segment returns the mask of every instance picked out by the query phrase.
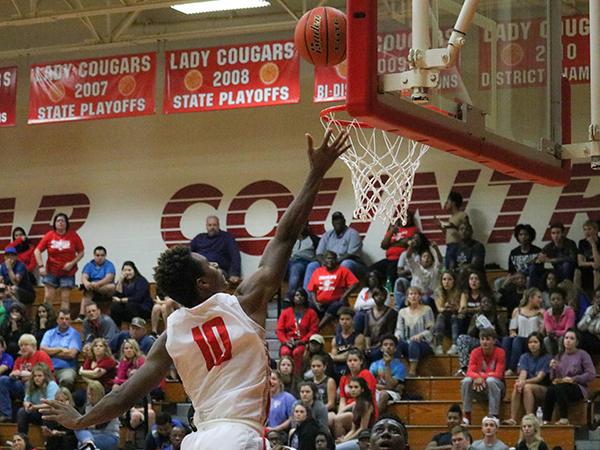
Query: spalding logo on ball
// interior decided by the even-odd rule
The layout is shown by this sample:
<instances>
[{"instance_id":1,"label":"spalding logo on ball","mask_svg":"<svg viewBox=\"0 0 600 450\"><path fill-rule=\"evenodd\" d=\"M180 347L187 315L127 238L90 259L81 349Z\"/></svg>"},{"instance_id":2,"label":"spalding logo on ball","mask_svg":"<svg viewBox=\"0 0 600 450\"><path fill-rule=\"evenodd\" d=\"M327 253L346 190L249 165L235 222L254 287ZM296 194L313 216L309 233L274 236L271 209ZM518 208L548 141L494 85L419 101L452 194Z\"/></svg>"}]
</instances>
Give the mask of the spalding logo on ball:
<instances>
[{"instance_id":1,"label":"spalding logo on ball","mask_svg":"<svg viewBox=\"0 0 600 450\"><path fill-rule=\"evenodd\" d=\"M311 10L304 14L297 23L295 31L295 44L301 56L310 63L316 66L333 66L338 64L345 60L346 56L346 17L344 13L332 7L319 7Z\"/></svg>"}]
</instances>

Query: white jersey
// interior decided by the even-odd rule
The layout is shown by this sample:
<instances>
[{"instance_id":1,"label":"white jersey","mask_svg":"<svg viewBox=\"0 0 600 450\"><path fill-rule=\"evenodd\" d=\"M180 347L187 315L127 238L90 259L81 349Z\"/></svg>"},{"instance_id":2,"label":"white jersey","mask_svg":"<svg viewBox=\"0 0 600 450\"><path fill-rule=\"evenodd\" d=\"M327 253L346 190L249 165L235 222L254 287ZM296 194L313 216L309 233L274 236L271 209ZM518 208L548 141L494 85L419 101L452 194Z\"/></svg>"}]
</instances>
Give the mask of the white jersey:
<instances>
[{"instance_id":1,"label":"white jersey","mask_svg":"<svg viewBox=\"0 0 600 450\"><path fill-rule=\"evenodd\" d=\"M266 420L269 399L269 367L265 341L265 330L246 315L236 297L223 293L218 293L196 307L190 308L182 307L171 314L168 321L166 349L173 360L184 387L195 409L194 422L197 427L202 423L210 420L227 419L250 422L260 434Z\"/></svg>"}]
</instances>

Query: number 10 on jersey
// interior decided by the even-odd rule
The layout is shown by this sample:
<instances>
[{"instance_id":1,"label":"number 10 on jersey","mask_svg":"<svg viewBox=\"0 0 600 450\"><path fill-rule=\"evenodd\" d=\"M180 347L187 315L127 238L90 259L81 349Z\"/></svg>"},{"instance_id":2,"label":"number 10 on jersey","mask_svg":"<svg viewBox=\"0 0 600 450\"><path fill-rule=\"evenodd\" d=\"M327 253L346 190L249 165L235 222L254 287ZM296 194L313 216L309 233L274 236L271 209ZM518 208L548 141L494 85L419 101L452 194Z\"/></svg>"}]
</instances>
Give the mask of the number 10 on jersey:
<instances>
[{"instance_id":1,"label":"number 10 on jersey","mask_svg":"<svg viewBox=\"0 0 600 450\"><path fill-rule=\"evenodd\" d=\"M206 363L207 372L213 368L232 358L232 347L230 337L222 317L218 316L206 322L200 327L197 326L191 329L193 338L203 355Z\"/></svg>"}]
</instances>

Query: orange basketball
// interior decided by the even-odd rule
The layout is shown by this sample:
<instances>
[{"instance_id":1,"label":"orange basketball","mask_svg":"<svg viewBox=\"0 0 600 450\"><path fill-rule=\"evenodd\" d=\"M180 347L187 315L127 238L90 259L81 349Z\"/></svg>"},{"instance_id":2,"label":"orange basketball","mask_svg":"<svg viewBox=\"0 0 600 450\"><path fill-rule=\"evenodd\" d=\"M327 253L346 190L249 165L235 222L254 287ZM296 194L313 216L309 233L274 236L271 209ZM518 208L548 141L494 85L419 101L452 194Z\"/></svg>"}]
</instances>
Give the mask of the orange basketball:
<instances>
[{"instance_id":1,"label":"orange basketball","mask_svg":"<svg viewBox=\"0 0 600 450\"><path fill-rule=\"evenodd\" d=\"M61 101L65 96L65 87L61 81L54 81L56 82L51 82L46 92L49 98L53 103L57 103Z\"/></svg>"},{"instance_id":2,"label":"orange basketball","mask_svg":"<svg viewBox=\"0 0 600 450\"><path fill-rule=\"evenodd\" d=\"M136 87L136 82L135 78L131 75L125 75L119 80L118 85L118 92L124 96L130 96L134 91Z\"/></svg>"},{"instance_id":3,"label":"orange basketball","mask_svg":"<svg viewBox=\"0 0 600 450\"><path fill-rule=\"evenodd\" d=\"M202 86L203 82L203 76L201 72L195 69L190 69L186 74L184 78L184 84L187 90L192 92L198 90Z\"/></svg>"},{"instance_id":4,"label":"orange basketball","mask_svg":"<svg viewBox=\"0 0 600 450\"><path fill-rule=\"evenodd\" d=\"M279 75L279 68L276 64L272 62L268 62L261 66L259 73L260 78L264 85L268 85L273 84L278 79Z\"/></svg>"},{"instance_id":5,"label":"orange basketball","mask_svg":"<svg viewBox=\"0 0 600 450\"><path fill-rule=\"evenodd\" d=\"M344 13L332 7L318 7L309 11L302 16L296 26L295 33L295 44L301 56L310 63L316 66L333 66L342 62L346 57L346 17Z\"/></svg>"}]
</instances>

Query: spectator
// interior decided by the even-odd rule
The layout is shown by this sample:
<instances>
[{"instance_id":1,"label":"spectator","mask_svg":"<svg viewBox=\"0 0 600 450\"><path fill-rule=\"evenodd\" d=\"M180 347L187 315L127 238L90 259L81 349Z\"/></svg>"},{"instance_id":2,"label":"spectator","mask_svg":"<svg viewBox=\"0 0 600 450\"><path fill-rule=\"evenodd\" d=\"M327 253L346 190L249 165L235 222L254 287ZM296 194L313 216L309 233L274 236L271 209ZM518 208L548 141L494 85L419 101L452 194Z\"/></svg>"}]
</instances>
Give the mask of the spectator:
<instances>
[{"instance_id":1,"label":"spectator","mask_svg":"<svg viewBox=\"0 0 600 450\"><path fill-rule=\"evenodd\" d=\"M27 434L29 429L29 424L32 423L38 425L42 425L42 419L41 415L34 407L41 404L41 399L48 399L53 400L58 390L58 385L54 380L50 369L44 363L38 363L33 367L31 377L26 384L25 395L22 407L18 410L17 417L18 431Z\"/></svg>"},{"instance_id":2,"label":"spectator","mask_svg":"<svg viewBox=\"0 0 600 450\"><path fill-rule=\"evenodd\" d=\"M4 261L0 266L0 274L1 280L12 296L25 305L32 305L35 299L35 293L34 288L29 277L26 265L18 259L17 250L13 247L6 247L4 251Z\"/></svg>"},{"instance_id":3,"label":"spectator","mask_svg":"<svg viewBox=\"0 0 600 450\"><path fill-rule=\"evenodd\" d=\"M483 272L485 267L485 248L482 243L472 238L473 234L473 229L470 223L462 223L459 227L460 241L455 245L447 249L446 254L446 268L455 271L460 274L464 274L471 270Z\"/></svg>"},{"instance_id":4,"label":"spectator","mask_svg":"<svg viewBox=\"0 0 600 450\"><path fill-rule=\"evenodd\" d=\"M293 359L298 376L302 371L302 361L306 345L313 334L317 333L319 320L317 314L313 309L309 308L307 291L299 287L296 291L293 298L293 306L283 310L277 322L277 328L276 332L281 345L279 352L280 356L291 356Z\"/></svg>"},{"instance_id":5,"label":"spectator","mask_svg":"<svg viewBox=\"0 0 600 450\"><path fill-rule=\"evenodd\" d=\"M316 435L315 439L315 443L314 450L335 450L336 446L331 435L327 432L321 431ZM278 450L275 447L271 450Z\"/></svg>"},{"instance_id":6,"label":"spectator","mask_svg":"<svg viewBox=\"0 0 600 450\"><path fill-rule=\"evenodd\" d=\"M557 354L559 347L559 341L565 334L567 330L575 327L575 313L570 306L565 306L566 296L565 291L559 288L554 288L550 293L551 308L544 312L544 325L546 337L544 339L544 344L548 352L552 355Z\"/></svg>"},{"instance_id":7,"label":"spectator","mask_svg":"<svg viewBox=\"0 0 600 450\"><path fill-rule=\"evenodd\" d=\"M291 420L293 411L293 407L296 401L295 397L289 393L283 390L283 384L281 378L281 374L277 371L272 371L270 377L270 402L269 415L267 423L267 431L284 431L290 429Z\"/></svg>"},{"instance_id":8,"label":"spectator","mask_svg":"<svg viewBox=\"0 0 600 450\"><path fill-rule=\"evenodd\" d=\"M314 271L320 266L326 266L327 251L335 253L341 266L351 271L356 278L360 278L365 270L364 264L361 260L362 240L358 232L354 229L346 225L346 220L344 215L338 211L333 213L332 218L332 223L333 229L327 232L322 236L316 251L317 255L317 260L308 264L305 275L304 282L304 286L307 291L311 290L308 286L312 279Z\"/></svg>"},{"instance_id":9,"label":"spectator","mask_svg":"<svg viewBox=\"0 0 600 450\"><path fill-rule=\"evenodd\" d=\"M304 378L308 380L312 379L313 375L311 371L311 362L313 357L317 355L322 356L325 366L325 374L329 377L334 377L334 363L329 353L324 350L324 338L319 334L313 334L310 339L303 358L303 368Z\"/></svg>"},{"instance_id":10,"label":"spectator","mask_svg":"<svg viewBox=\"0 0 600 450\"><path fill-rule=\"evenodd\" d=\"M381 338L386 335L394 334L398 318L398 312L384 304L388 298L388 291L384 288L377 288L373 290L375 302L375 307L367 312L365 323L365 337L366 355L369 361L374 361L382 358L381 345Z\"/></svg>"},{"instance_id":11,"label":"spectator","mask_svg":"<svg viewBox=\"0 0 600 450\"><path fill-rule=\"evenodd\" d=\"M38 305L32 328L32 333L36 337L36 341L41 342L45 333L49 330L53 328L57 325L56 320L56 315L54 309L51 304L43 303Z\"/></svg>"},{"instance_id":12,"label":"spectator","mask_svg":"<svg viewBox=\"0 0 600 450\"><path fill-rule=\"evenodd\" d=\"M46 450L60 450L73 449L77 448L77 439L73 431L62 426L55 422L45 422L41 428L42 434L45 438L45 446ZM58 402L64 403L74 407L75 405L70 390L64 387L59 387L54 398Z\"/></svg>"},{"instance_id":13,"label":"spectator","mask_svg":"<svg viewBox=\"0 0 600 450\"><path fill-rule=\"evenodd\" d=\"M382 359L372 363L369 369L377 381L376 388L378 410L379 414L383 414L387 408L389 403L395 403L401 400L405 382L406 373L406 369L401 360L395 357L398 340L392 335L382 337Z\"/></svg>"},{"instance_id":14,"label":"spectator","mask_svg":"<svg viewBox=\"0 0 600 450\"><path fill-rule=\"evenodd\" d=\"M519 305L527 288L527 279L525 274L518 272L506 278L504 284L499 291L499 299L498 304L507 309L508 316L512 317L513 312Z\"/></svg>"},{"instance_id":15,"label":"spectator","mask_svg":"<svg viewBox=\"0 0 600 450\"><path fill-rule=\"evenodd\" d=\"M32 329L31 323L27 318L24 306L18 302L13 302L8 309L8 317L0 327L0 335L4 338L7 345L7 349L8 353L15 358L17 357L19 348L19 340L22 335L31 333Z\"/></svg>"},{"instance_id":16,"label":"spectator","mask_svg":"<svg viewBox=\"0 0 600 450\"><path fill-rule=\"evenodd\" d=\"M85 343L90 343L97 338L103 338L110 342L119 332L119 330L111 317L105 314L102 314L100 309L96 303L92 302L87 305L85 310L86 316L83 322L83 327L82 329Z\"/></svg>"},{"instance_id":17,"label":"spectator","mask_svg":"<svg viewBox=\"0 0 600 450\"><path fill-rule=\"evenodd\" d=\"M404 450L408 449L408 434L405 426L401 420L393 414L387 414L380 417L374 424L371 430L370 445L370 450L382 450L386 448L397 450Z\"/></svg>"},{"instance_id":18,"label":"spectator","mask_svg":"<svg viewBox=\"0 0 600 450\"><path fill-rule=\"evenodd\" d=\"M104 424L97 425L93 428L77 430L75 432L78 442L78 450L117 450L119 442L119 419L115 418ZM86 413L103 398L105 394L105 390L102 384L97 381L89 380L87 390L87 399L85 407Z\"/></svg>"},{"instance_id":19,"label":"spectator","mask_svg":"<svg viewBox=\"0 0 600 450\"><path fill-rule=\"evenodd\" d=\"M311 368L313 376L313 382L315 385L319 394L319 397L326 406L328 411L332 411L335 410L336 402L336 381L325 373L326 362L322 355L316 355L312 357L311 364Z\"/></svg>"},{"instance_id":20,"label":"spectator","mask_svg":"<svg viewBox=\"0 0 600 450\"><path fill-rule=\"evenodd\" d=\"M447 432L439 433L433 436L431 441L427 445L425 450L451 450L452 446L452 430L456 427L460 425L462 418L462 410L459 404L454 404L449 407L447 414L447 424L448 430Z\"/></svg>"},{"instance_id":21,"label":"spectator","mask_svg":"<svg viewBox=\"0 0 600 450\"><path fill-rule=\"evenodd\" d=\"M341 433L335 437L339 437L342 435L341 431L345 429L344 433L351 429L353 419L354 399L350 394L348 386L349 381L356 377L360 377L365 380L370 390L373 399L372 404L376 406L376 388L377 382L375 378L365 366L365 358L362 352L356 349L351 349L348 353L347 360L348 370L347 374L341 377L339 387L339 402L337 414L330 414L330 428L337 429Z\"/></svg>"},{"instance_id":22,"label":"spectator","mask_svg":"<svg viewBox=\"0 0 600 450\"><path fill-rule=\"evenodd\" d=\"M10 444L10 450L35 450L30 443L28 436L24 433L15 433L12 437L12 441L7 441L7 444Z\"/></svg>"},{"instance_id":23,"label":"spectator","mask_svg":"<svg viewBox=\"0 0 600 450\"><path fill-rule=\"evenodd\" d=\"M515 450L550 450L541 437L541 425L534 414L527 414L522 419L519 440Z\"/></svg>"},{"instance_id":24,"label":"spectator","mask_svg":"<svg viewBox=\"0 0 600 450\"><path fill-rule=\"evenodd\" d=\"M551 263L558 276L558 281L565 279L574 280L574 272L576 267L578 250L575 242L567 238L563 223L552 223L550 227L551 242L546 245L538 256L536 262L542 264ZM538 270L536 276L541 275Z\"/></svg>"},{"instance_id":25,"label":"spectator","mask_svg":"<svg viewBox=\"0 0 600 450\"><path fill-rule=\"evenodd\" d=\"M468 369L466 376L461 383L461 394L463 402L464 416L465 422L470 424L471 420L472 402L473 396L483 396L487 397L488 405L488 415L498 417L500 410L500 406L504 393L505 388L504 383L504 375L505 357L504 350L496 346L497 334L493 328L489 328L480 330L480 346L472 351L470 356Z\"/></svg>"},{"instance_id":26,"label":"spectator","mask_svg":"<svg viewBox=\"0 0 600 450\"><path fill-rule=\"evenodd\" d=\"M60 310L58 316L58 325L46 333L40 345L40 349L45 352L51 357L55 372L56 378L60 385L72 390L74 386L76 377L77 357L82 348L81 337L78 331L70 326L70 312L67 310Z\"/></svg>"},{"instance_id":27,"label":"spectator","mask_svg":"<svg viewBox=\"0 0 600 450\"><path fill-rule=\"evenodd\" d=\"M554 270L545 271L542 277L541 287L543 299L543 305L544 309L548 309L551 307L550 298L550 291L558 287L558 276Z\"/></svg>"},{"instance_id":28,"label":"spectator","mask_svg":"<svg viewBox=\"0 0 600 450\"><path fill-rule=\"evenodd\" d=\"M497 433L499 426L499 420L493 416L487 416L482 419L482 430L484 437L483 439L473 442L470 448L472 450L485 450L489 449L494 450L509 450L508 446L497 437Z\"/></svg>"},{"instance_id":29,"label":"spectator","mask_svg":"<svg viewBox=\"0 0 600 450\"><path fill-rule=\"evenodd\" d=\"M14 360L12 356L6 352L6 344L3 338L0 335L0 376L8 374L12 369L14 364Z\"/></svg>"},{"instance_id":30,"label":"spectator","mask_svg":"<svg viewBox=\"0 0 600 450\"><path fill-rule=\"evenodd\" d=\"M449 271L443 271L441 277L440 282L434 292L434 299L438 313L433 333L435 345L435 355L443 355L443 349L442 345L444 336L452 337L452 344L447 353L449 355L456 355L458 350L457 345L457 340L460 329L460 320L458 314L460 302L460 294L454 273Z\"/></svg>"},{"instance_id":31,"label":"spectator","mask_svg":"<svg viewBox=\"0 0 600 450\"><path fill-rule=\"evenodd\" d=\"M61 309L69 309L69 300L70 292L75 286L75 274L77 270L77 263L84 257L84 246L78 234L70 228L69 220L66 214L58 212L53 221L52 230L46 233L35 249L34 254L45 289L45 303L53 303L57 287L60 291L61 303ZM48 253L46 264L43 264L42 253L46 249Z\"/></svg>"},{"instance_id":32,"label":"spectator","mask_svg":"<svg viewBox=\"0 0 600 450\"><path fill-rule=\"evenodd\" d=\"M535 274L544 269L536 261L541 249L532 244L536 237L536 231L530 224L518 224L514 229L513 234L519 245L510 251L508 262L508 269L509 275L520 273L525 273L528 279L527 282L527 287L539 287L532 284L535 279Z\"/></svg>"},{"instance_id":33,"label":"spectator","mask_svg":"<svg viewBox=\"0 0 600 450\"><path fill-rule=\"evenodd\" d=\"M165 449L171 442L171 433L174 427L178 427L184 429L187 433L188 429L178 418L172 418L171 415L164 411L161 411L156 414L156 423L146 437L145 450Z\"/></svg>"},{"instance_id":34,"label":"spectator","mask_svg":"<svg viewBox=\"0 0 600 450\"><path fill-rule=\"evenodd\" d=\"M594 293L593 304L587 308L583 317L579 322L577 326L582 334L581 348L585 350L589 353L595 353L600 346L600 287L597 287Z\"/></svg>"},{"instance_id":35,"label":"spectator","mask_svg":"<svg viewBox=\"0 0 600 450\"><path fill-rule=\"evenodd\" d=\"M322 318L319 324L319 330L336 316L339 308L343 306L348 306L348 297L358 288L359 284L358 280L349 269L339 264L336 253L332 251L325 251L324 267L318 267L312 275L308 284L308 291L310 292L312 304L314 305Z\"/></svg>"},{"instance_id":36,"label":"spectator","mask_svg":"<svg viewBox=\"0 0 600 450\"><path fill-rule=\"evenodd\" d=\"M502 337L502 346L506 355L506 376L512 376L516 372L518 363L521 356L526 350L528 337L534 332L544 332L544 327L541 290L535 288L529 288L522 297L521 306L513 311L509 326L509 336Z\"/></svg>"},{"instance_id":37,"label":"spectator","mask_svg":"<svg viewBox=\"0 0 600 450\"><path fill-rule=\"evenodd\" d=\"M418 288L422 296L423 302L432 308L436 308L432 297L433 293L439 282L440 270L443 263L443 257L436 243L432 243L431 246L435 253L435 258L431 249L423 250L420 254L418 263L411 257L417 244L411 240L407 253L407 266L411 273L411 281L410 286Z\"/></svg>"},{"instance_id":38,"label":"spectator","mask_svg":"<svg viewBox=\"0 0 600 450\"><path fill-rule=\"evenodd\" d=\"M381 273L373 270L367 274L367 286L361 289L358 294L354 304L355 315L354 320L354 328L360 333L364 333L365 321L365 317L368 310L372 309L375 305L375 301L373 295L373 289L384 287L384 285Z\"/></svg>"},{"instance_id":39,"label":"spectator","mask_svg":"<svg viewBox=\"0 0 600 450\"><path fill-rule=\"evenodd\" d=\"M288 265L288 290L285 299L288 302L293 303L293 297L299 288L302 288L303 282L308 264L316 260L316 249L320 239L315 235L311 233L309 224L307 223L301 232L293 247L291 256Z\"/></svg>"},{"instance_id":40,"label":"spectator","mask_svg":"<svg viewBox=\"0 0 600 450\"><path fill-rule=\"evenodd\" d=\"M328 411L326 406L320 399L318 388L313 382L304 381L299 384L299 398L303 405L310 409L311 415L318 424L321 429L328 429Z\"/></svg>"},{"instance_id":41,"label":"spectator","mask_svg":"<svg viewBox=\"0 0 600 450\"><path fill-rule=\"evenodd\" d=\"M469 271L467 274L466 283L461 294L459 310L459 317L462 322L461 331L462 333L469 322L471 318L480 312L482 299L486 297L493 298L493 295L488 285L486 276L482 272L474 271Z\"/></svg>"},{"instance_id":42,"label":"spectator","mask_svg":"<svg viewBox=\"0 0 600 450\"><path fill-rule=\"evenodd\" d=\"M566 279L557 284L559 288L563 289L566 295L566 305L570 306L575 313L576 318L575 319L576 323L582 318L588 306L590 306L590 301L585 293L581 289L577 287L573 281Z\"/></svg>"},{"instance_id":43,"label":"spectator","mask_svg":"<svg viewBox=\"0 0 600 450\"><path fill-rule=\"evenodd\" d=\"M188 433L187 429L182 427L174 426L171 431L169 438L171 445L166 447L165 450L180 450L182 442L185 437Z\"/></svg>"},{"instance_id":44,"label":"spectator","mask_svg":"<svg viewBox=\"0 0 600 450\"><path fill-rule=\"evenodd\" d=\"M348 307L343 307L338 310L338 324L335 335L332 339L331 356L335 364L335 369L337 376L345 375L347 351L353 348L357 348L363 352L365 349L365 340L364 336L355 330L353 324L353 310Z\"/></svg>"},{"instance_id":45,"label":"spectator","mask_svg":"<svg viewBox=\"0 0 600 450\"><path fill-rule=\"evenodd\" d=\"M545 398L550 372L549 364L551 356L547 354L543 345L543 335L539 332L533 331L527 339L528 351L522 355L519 360L517 372L518 378L515 382L511 398L511 415L510 419L506 420L504 424L513 426L517 424L518 416L522 405L524 405L526 414L533 414L536 406L541 404Z\"/></svg>"},{"instance_id":46,"label":"spectator","mask_svg":"<svg viewBox=\"0 0 600 450\"><path fill-rule=\"evenodd\" d=\"M548 388L545 399L543 411L544 423L548 423L552 418L555 405L558 404L559 416L558 425L568 425L568 404L588 398L588 384L593 381L597 374L593 361L588 353L578 348L579 342L579 337L576 329L568 329L564 335L563 342L564 351L550 361L550 376L552 383Z\"/></svg>"},{"instance_id":47,"label":"spectator","mask_svg":"<svg viewBox=\"0 0 600 450\"><path fill-rule=\"evenodd\" d=\"M334 433L336 438L336 442L340 443L349 441L356 438L360 432L371 427L377 415L375 408L375 404L369 386L364 378L357 376L351 378L348 383L348 391L354 402L354 406L352 410L352 419L351 426L348 430L344 425L344 421L334 420Z\"/></svg>"},{"instance_id":48,"label":"spectator","mask_svg":"<svg viewBox=\"0 0 600 450\"><path fill-rule=\"evenodd\" d=\"M82 271L81 278L81 288L83 292L83 298L80 307L79 319L83 321L85 314L85 307L92 302L106 301L111 299L115 291L115 278L116 272L114 264L106 258L107 252L106 248L102 246L97 246L94 250L94 258L85 265Z\"/></svg>"},{"instance_id":49,"label":"spectator","mask_svg":"<svg viewBox=\"0 0 600 450\"><path fill-rule=\"evenodd\" d=\"M390 286L394 286L395 281L397 277L397 271L398 261L400 257L406 250L408 246L409 240L418 230L414 222L414 213L411 211L407 211L407 224L403 225L401 219L397 219L395 223L389 225L380 246L385 252L385 259L379 261L371 266L369 270L374 270L385 275L385 279L388 281Z\"/></svg>"},{"instance_id":50,"label":"spectator","mask_svg":"<svg viewBox=\"0 0 600 450\"><path fill-rule=\"evenodd\" d=\"M311 409L300 401L294 403L293 412L292 428L290 431L290 437L289 442L291 447L298 450L313 450L315 439L321 428L313 417Z\"/></svg>"},{"instance_id":51,"label":"spectator","mask_svg":"<svg viewBox=\"0 0 600 450\"><path fill-rule=\"evenodd\" d=\"M277 369L281 376L281 380L283 387L283 389L291 394L297 399L299 394L298 387L301 379L295 375L296 371L294 365L294 361L291 356L287 355L282 357L281 357L277 364Z\"/></svg>"},{"instance_id":52,"label":"spectator","mask_svg":"<svg viewBox=\"0 0 600 450\"><path fill-rule=\"evenodd\" d=\"M271 450L294 450L287 446L287 437L286 433L277 431L270 431L265 434L271 446Z\"/></svg>"},{"instance_id":53,"label":"spectator","mask_svg":"<svg viewBox=\"0 0 600 450\"><path fill-rule=\"evenodd\" d=\"M581 273L581 288L588 293L591 293L596 287L600 287L600 238L598 235L598 222L591 220L587 220L583 225L583 230L584 238L579 241L578 246L578 254L577 256L578 266Z\"/></svg>"},{"instance_id":54,"label":"spectator","mask_svg":"<svg viewBox=\"0 0 600 450\"><path fill-rule=\"evenodd\" d=\"M471 437L469 433L467 428L459 425L454 427L451 431L452 435L452 450L468 450L470 446L471 441Z\"/></svg>"},{"instance_id":55,"label":"spectator","mask_svg":"<svg viewBox=\"0 0 600 450\"><path fill-rule=\"evenodd\" d=\"M395 308L399 309L405 306L405 301L406 289L410 286L411 278L411 273L408 262L409 257L407 252L403 252L398 261L397 272L397 278L394 287L394 292ZM419 264L420 260L420 255L427 250L430 250L431 245L430 242L424 234L420 232L416 232L409 240L408 245L414 245L414 250L411 256L415 264Z\"/></svg>"},{"instance_id":56,"label":"spectator","mask_svg":"<svg viewBox=\"0 0 600 450\"><path fill-rule=\"evenodd\" d=\"M457 342L459 364L459 368L454 376L465 376L471 351L479 345L480 341L479 336L480 330L487 328L492 328L496 331L496 335L501 338L506 335L506 328L503 321L497 315L495 302L489 297L483 297L481 304L481 311L472 317L466 333L459 336Z\"/></svg>"},{"instance_id":57,"label":"spectator","mask_svg":"<svg viewBox=\"0 0 600 450\"><path fill-rule=\"evenodd\" d=\"M111 351L119 357L118 351L119 352L125 339L132 338L136 340L142 352L146 355L148 354L152 346L157 339L153 336L147 334L146 325L146 321L139 317L135 317L130 321L129 330L120 332L111 339L110 344Z\"/></svg>"},{"instance_id":58,"label":"spectator","mask_svg":"<svg viewBox=\"0 0 600 450\"><path fill-rule=\"evenodd\" d=\"M159 294L158 293L154 299L153 298L154 304L151 311L151 335L156 338L158 337L158 324L161 317L163 321L164 329L166 329L167 325L167 320L171 313L177 309L178 309L178 304L174 300L167 296L163 296Z\"/></svg>"},{"instance_id":59,"label":"spectator","mask_svg":"<svg viewBox=\"0 0 600 450\"><path fill-rule=\"evenodd\" d=\"M399 346L403 354L408 357L409 363L408 376L413 377L417 376L417 369L419 361L424 357L433 353L432 342L433 335L432 333L435 320L433 312L429 306L422 304L421 297L421 293L417 287L410 287L407 292L407 298L408 306L399 311L395 333L395 335L398 339Z\"/></svg>"},{"instance_id":60,"label":"spectator","mask_svg":"<svg viewBox=\"0 0 600 450\"><path fill-rule=\"evenodd\" d=\"M135 265L132 261L125 261L122 266L122 275L117 284L110 310L110 315L119 329L122 322L126 321L130 322L133 317L141 317L149 320L153 304L153 301L150 294L149 284L145 277L142 276Z\"/></svg>"},{"instance_id":61,"label":"spectator","mask_svg":"<svg viewBox=\"0 0 600 450\"><path fill-rule=\"evenodd\" d=\"M224 271L229 283L237 285L240 281L241 273L241 259L239 249L235 239L231 234L220 229L220 225L218 217L212 215L207 217L206 222L206 233L201 233L194 237L190 243L190 247L191 251L207 257L208 261L217 263L220 269Z\"/></svg>"},{"instance_id":62,"label":"spectator","mask_svg":"<svg viewBox=\"0 0 600 450\"><path fill-rule=\"evenodd\" d=\"M447 246L447 251L454 246L460 241L460 236L459 229L460 225L469 223L469 218L467 214L460 209L463 203L463 197L459 192L451 191L444 206L444 211L450 214L448 222L442 222L436 215L434 220L437 220L440 228L445 234L445 242Z\"/></svg>"},{"instance_id":63,"label":"spectator","mask_svg":"<svg viewBox=\"0 0 600 450\"><path fill-rule=\"evenodd\" d=\"M12 240L8 245L8 247L12 247L16 249L19 261L25 264L30 281L33 285L37 284L34 274L37 268L36 260L34 254L35 246L27 236L24 229L21 227L15 227L12 233Z\"/></svg>"},{"instance_id":64,"label":"spectator","mask_svg":"<svg viewBox=\"0 0 600 450\"><path fill-rule=\"evenodd\" d=\"M12 420L12 400L20 400L24 397L25 391L25 383L30 380L33 367L39 363L45 363L53 372L53 366L50 357L44 352L37 349L37 343L34 336L30 334L23 334L19 340L19 352L21 356L15 360L12 372L8 376L4 375L0 377L0 423Z\"/></svg>"},{"instance_id":65,"label":"spectator","mask_svg":"<svg viewBox=\"0 0 600 450\"><path fill-rule=\"evenodd\" d=\"M0 329L7 319L7 309L9 308L13 301L8 295L7 291L5 286L0 286Z\"/></svg>"},{"instance_id":66,"label":"spectator","mask_svg":"<svg viewBox=\"0 0 600 450\"><path fill-rule=\"evenodd\" d=\"M101 383L107 393L111 390L116 376L116 369L117 363L113 358L107 341L102 338L95 338L91 345L92 349L92 357L84 360L83 364L78 373L87 381L95 380Z\"/></svg>"}]
</instances>

